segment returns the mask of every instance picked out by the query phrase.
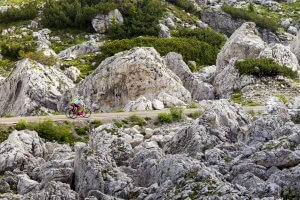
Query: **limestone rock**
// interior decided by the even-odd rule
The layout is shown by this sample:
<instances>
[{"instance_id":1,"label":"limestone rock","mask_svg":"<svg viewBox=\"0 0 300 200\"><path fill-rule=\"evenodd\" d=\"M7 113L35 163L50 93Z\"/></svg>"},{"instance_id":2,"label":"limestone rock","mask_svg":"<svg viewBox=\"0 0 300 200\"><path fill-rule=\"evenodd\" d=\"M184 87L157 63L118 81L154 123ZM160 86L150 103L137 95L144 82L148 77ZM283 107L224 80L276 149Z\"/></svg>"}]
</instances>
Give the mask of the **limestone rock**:
<instances>
[{"instance_id":1,"label":"limestone rock","mask_svg":"<svg viewBox=\"0 0 300 200\"><path fill-rule=\"evenodd\" d=\"M290 47L293 53L295 54L297 58L299 63L300 63L300 31L299 31L296 38L290 43Z\"/></svg>"},{"instance_id":2,"label":"limestone rock","mask_svg":"<svg viewBox=\"0 0 300 200\"><path fill-rule=\"evenodd\" d=\"M159 101L163 102L163 103L165 107L170 107L183 106L187 105L183 101L179 99L164 92L162 92L157 96L159 97L157 97Z\"/></svg>"},{"instance_id":3,"label":"limestone rock","mask_svg":"<svg viewBox=\"0 0 300 200\"><path fill-rule=\"evenodd\" d=\"M162 24L159 24L160 29L159 36L159 37L164 38L171 38L171 34L169 29L166 25Z\"/></svg>"},{"instance_id":4,"label":"limestone rock","mask_svg":"<svg viewBox=\"0 0 300 200\"><path fill-rule=\"evenodd\" d=\"M85 99L85 103L95 111L99 110L106 111L116 110L122 108L130 101L136 100L138 97L143 96L150 100L155 99L162 91L177 98L183 102L187 102L191 101L190 93L183 87L180 79L172 72L167 68L163 60L154 48L143 47L141 48L134 48L128 51L122 52L104 60L96 70L83 81L80 82L74 90L66 92L65 97L61 102L60 108L64 108L71 98L79 95L83 95Z\"/></svg>"},{"instance_id":5,"label":"limestone rock","mask_svg":"<svg viewBox=\"0 0 300 200\"><path fill-rule=\"evenodd\" d=\"M245 23L239 28L235 31L227 41L219 54L218 54L216 63L218 72L222 71L228 64L231 59L235 57L239 59L254 58L256 58L265 47L265 43L264 42L259 36L259 34L256 28L254 23L250 22L246 22L248 23Z\"/></svg>"},{"instance_id":6,"label":"limestone rock","mask_svg":"<svg viewBox=\"0 0 300 200\"><path fill-rule=\"evenodd\" d=\"M139 98L135 101L132 101L127 104L124 108L124 110L128 112L131 111L139 111L152 110L152 102L148 100L144 97L143 96Z\"/></svg>"},{"instance_id":7,"label":"limestone rock","mask_svg":"<svg viewBox=\"0 0 300 200\"><path fill-rule=\"evenodd\" d=\"M184 87L188 89L191 93L193 99L196 100L214 99L213 89L211 85L206 83L202 81L196 76L194 75L184 61L181 55L173 52L167 54L164 58L165 61L168 68L174 72L177 76L179 76L183 83Z\"/></svg>"},{"instance_id":8,"label":"limestone rock","mask_svg":"<svg viewBox=\"0 0 300 200\"><path fill-rule=\"evenodd\" d=\"M112 25L114 23L122 25L124 21L123 17L119 10L117 9L111 11L106 15L97 15L92 21L92 25L95 31L99 33L106 33Z\"/></svg>"},{"instance_id":9,"label":"limestone rock","mask_svg":"<svg viewBox=\"0 0 300 200\"><path fill-rule=\"evenodd\" d=\"M68 48L62 51L58 54L58 58L62 60L71 60L83 55L94 52L99 51L101 46L104 44L95 42L97 41L91 40L90 41L84 42L81 44L76 45Z\"/></svg>"},{"instance_id":10,"label":"limestone rock","mask_svg":"<svg viewBox=\"0 0 300 200\"><path fill-rule=\"evenodd\" d=\"M70 79L75 82L79 77L80 75L80 70L77 68L72 66L68 68L64 71L64 73L69 79Z\"/></svg>"},{"instance_id":11,"label":"limestone rock","mask_svg":"<svg viewBox=\"0 0 300 200\"><path fill-rule=\"evenodd\" d=\"M36 181L32 180L27 176L29 175L24 174L22 175L18 175L18 186L17 184L18 194L19 194L23 195L28 193L36 189L39 183Z\"/></svg>"},{"instance_id":12,"label":"limestone rock","mask_svg":"<svg viewBox=\"0 0 300 200\"><path fill-rule=\"evenodd\" d=\"M155 98L152 102L152 105L155 110L160 110L164 109L164 105L163 102L156 99Z\"/></svg>"},{"instance_id":13,"label":"limestone rock","mask_svg":"<svg viewBox=\"0 0 300 200\"><path fill-rule=\"evenodd\" d=\"M22 170L26 168L26 164L27 165L34 162L37 157L43 157L46 150L44 144L38 136L36 132L30 131L14 131L8 138L7 140L0 144L0 172L9 171L13 171L14 169L18 169Z\"/></svg>"},{"instance_id":14,"label":"limestone rock","mask_svg":"<svg viewBox=\"0 0 300 200\"><path fill-rule=\"evenodd\" d=\"M277 62L282 65L284 65L293 70L294 71L300 70L300 66L299 66L297 58L291 51L288 47L281 44L271 44L267 46L259 55L260 58L272 58Z\"/></svg>"},{"instance_id":15,"label":"limestone rock","mask_svg":"<svg viewBox=\"0 0 300 200\"><path fill-rule=\"evenodd\" d=\"M57 104L59 101L63 92L67 89L71 89L74 85L72 81L63 74L61 70L55 67L48 67L28 59L24 59L16 63L16 67L10 75L10 76L0 83L0 115L4 115L6 113L10 113L16 115L36 115L42 112L57 111Z\"/></svg>"}]
</instances>

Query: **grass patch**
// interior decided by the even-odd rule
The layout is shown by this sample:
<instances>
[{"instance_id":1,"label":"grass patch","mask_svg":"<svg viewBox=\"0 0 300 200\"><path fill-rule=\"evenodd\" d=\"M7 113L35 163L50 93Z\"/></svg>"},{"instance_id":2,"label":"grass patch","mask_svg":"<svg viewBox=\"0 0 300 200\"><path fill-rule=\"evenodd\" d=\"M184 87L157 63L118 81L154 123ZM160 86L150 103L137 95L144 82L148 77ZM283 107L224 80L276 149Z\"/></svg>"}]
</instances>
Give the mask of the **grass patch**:
<instances>
[{"instance_id":1,"label":"grass patch","mask_svg":"<svg viewBox=\"0 0 300 200\"><path fill-rule=\"evenodd\" d=\"M173 122L173 118L171 114L169 113L159 113L157 119L157 120L159 124L171 123Z\"/></svg>"},{"instance_id":2,"label":"grass patch","mask_svg":"<svg viewBox=\"0 0 300 200\"><path fill-rule=\"evenodd\" d=\"M257 26L262 27L260 28L265 28L274 32L276 32L280 26L276 21L269 17L260 15L256 12L253 9L252 11L248 9L242 8L236 8L227 4L225 4L222 6L222 10L227 13L231 15L234 19L243 19L248 21L255 22Z\"/></svg>"},{"instance_id":3,"label":"grass patch","mask_svg":"<svg viewBox=\"0 0 300 200\"><path fill-rule=\"evenodd\" d=\"M5 142L3 141L7 140L8 136L12 133L13 129L12 127L7 128L0 126L0 143Z\"/></svg>"},{"instance_id":4,"label":"grass patch","mask_svg":"<svg viewBox=\"0 0 300 200\"><path fill-rule=\"evenodd\" d=\"M241 91L237 90L239 91L235 91L231 98L231 99L234 103L241 104L242 104L242 99L243 95Z\"/></svg>"},{"instance_id":5,"label":"grass patch","mask_svg":"<svg viewBox=\"0 0 300 200\"><path fill-rule=\"evenodd\" d=\"M278 75L289 77L293 79L297 78L297 72L296 72L289 68L283 65L276 63L273 59L269 58L261 58L257 59L247 59L243 61L238 61L235 63L235 67L236 67L240 74L251 75L258 77L274 77Z\"/></svg>"},{"instance_id":6,"label":"grass patch","mask_svg":"<svg viewBox=\"0 0 300 200\"><path fill-rule=\"evenodd\" d=\"M275 96L279 98L284 104L288 103L290 101L282 94L276 94Z\"/></svg>"},{"instance_id":7,"label":"grass patch","mask_svg":"<svg viewBox=\"0 0 300 200\"><path fill-rule=\"evenodd\" d=\"M87 126L76 126L74 129L77 135L81 136L88 135L89 131L89 127Z\"/></svg>"},{"instance_id":8,"label":"grass patch","mask_svg":"<svg viewBox=\"0 0 300 200\"><path fill-rule=\"evenodd\" d=\"M94 120L90 122L90 126L95 127L93 128L98 127L102 125L103 125L102 121L98 120Z\"/></svg>"},{"instance_id":9,"label":"grass patch","mask_svg":"<svg viewBox=\"0 0 300 200\"><path fill-rule=\"evenodd\" d=\"M246 112L253 117L258 116L263 114L263 112L262 111L258 111L250 110Z\"/></svg>"},{"instance_id":10,"label":"grass patch","mask_svg":"<svg viewBox=\"0 0 300 200\"><path fill-rule=\"evenodd\" d=\"M25 53L21 51L19 54L21 58L28 58L44 65L52 66L56 64L57 61L55 57L54 56L50 56L50 57L44 55L43 51L35 52L29 52Z\"/></svg>"},{"instance_id":11,"label":"grass patch","mask_svg":"<svg viewBox=\"0 0 300 200\"><path fill-rule=\"evenodd\" d=\"M128 119L129 123L130 121L130 126L133 126L137 125L141 127L145 126L147 123L147 121L143 118L137 115L131 115Z\"/></svg>"},{"instance_id":12,"label":"grass patch","mask_svg":"<svg viewBox=\"0 0 300 200\"><path fill-rule=\"evenodd\" d=\"M172 117L173 121L179 121L183 118L183 114L184 110L182 107L174 107L170 108L170 113Z\"/></svg>"},{"instance_id":13,"label":"grass patch","mask_svg":"<svg viewBox=\"0 0 300 200\"><path fill-rule=\"evenodd\" d=\"M189 117L193 119L196 119L200 117L203 113L202 111L196 111L194 112L193 112L187 115Z\"/></svg>"},{"instance_id":14,"label":"grass patch","mask_svg":"<svg viewBox=\"0 0 300 200\"><path fill-rule=\"evenodd\" d=\"M4 60L0 60L0 75L4 76L4 77L9 75L9 74L13 69L15 66L14 62L10 60L6 59L2 59Z\"/></svg>"},{"instance_id":15,"label":"grass patch","mask_svg":"<svg viewBox=\"0 0 300 200\"><path fill-rule=\"evenodd\" d=\"M117 113L125 112L125 110L121 109L119 109L112 112Z\"/></svg>"},{"instance_id":16,"label":"grass patch","mask_svg":"<svg viewBox=\"0 0 300 200\"><path fill-rule=\"evenodd\" d=\"M199 104L198 104L194 102L190 102L192 103L188 104L187 108L190 109L194 109L199 108Z\"/></svg>"}]
</instances>

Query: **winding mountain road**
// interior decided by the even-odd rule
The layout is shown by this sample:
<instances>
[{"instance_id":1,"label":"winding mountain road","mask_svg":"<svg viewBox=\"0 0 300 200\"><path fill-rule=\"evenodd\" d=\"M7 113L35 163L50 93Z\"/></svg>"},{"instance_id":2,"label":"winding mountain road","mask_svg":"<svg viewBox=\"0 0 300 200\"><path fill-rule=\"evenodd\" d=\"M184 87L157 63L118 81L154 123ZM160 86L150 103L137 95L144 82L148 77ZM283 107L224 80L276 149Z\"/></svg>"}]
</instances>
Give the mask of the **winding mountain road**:
<instances>
[{"instance_id":1,"label":"winding mountain road","mask_svg":"<svg viewBox=\"0 0 300 200\"><path fill-rule=\"evenodd\" d=\"M105 123L110 122L114 120L121 120L130 116L134 114L139 116L142 117L148 117L153 118L157 117L158 113L165 112L169 112L168 108L163 110L141 111L130 112L110 113L96 113L92 114L90 118L86 119L81 117L74 119L70 119L68 118L64 115L60 115L38 116L32 116L16 117L4 118L0 118L0 124L7 125L13 124L17 124L20 120L24 120L30 122L37 122L45 120L50 119L54 121L75 121L75 122L79 121L96 120L100 120ZM252 110L257 111L263 111L265 110L265 106L257 106L255 107L244 107L242 108L246 111ZM195 108L197 109L185 109L184 112L186 114L192 113L200 109Z\"/></svg>"}]
</instances>

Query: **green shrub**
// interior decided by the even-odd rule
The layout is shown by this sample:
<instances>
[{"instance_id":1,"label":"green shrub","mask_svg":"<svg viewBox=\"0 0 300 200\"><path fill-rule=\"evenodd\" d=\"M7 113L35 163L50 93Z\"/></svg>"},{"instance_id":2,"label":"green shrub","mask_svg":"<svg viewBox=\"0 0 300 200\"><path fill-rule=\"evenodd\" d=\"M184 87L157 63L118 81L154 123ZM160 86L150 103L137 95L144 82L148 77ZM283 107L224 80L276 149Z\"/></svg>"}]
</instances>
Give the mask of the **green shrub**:
<instances>
[{"instance_id":1,"label":"green shrub","mask_svg":"<svg viewBox=\"0 0 300 200\"><path fill-rule=\"evenodd\" d=\"M170 114L172 115L172 119L175 121L179 121L180 120L183 118L183 113L184 109L181 107L174 107L170 108Z\"/></svg>"},{"instance_id":2,"label":"green shrub","mask_svg":"<svg viewBox=\"0 0 300 200\"><path fill-rule=\"evenodd\" d=\"M37 15L38 13L37 3L35 1L25 4L19 8L12 7L8 9L8 10L4 12L0 12L0 23L7 23L19 21L28 20L34 19Z\"/></svg>"},{"instance_id":3,"label":"green shrub","mask_svg":"<svg viewBox=\"0 0 300 200\"><path fill-rule=\"evenodd\" d=\"M194 38L200 41L205 42L213 46L217 46L220 50L224 44L226 40L226 38L221 34L217 32L210 28L200 29L193 29L185 28L171 34L175 37L192 38Z\"/></svg>"},{"instance_id":4,"label":"green shrub","mask_svg":"<svg viewBox=\"0 0 300 200\"><path fill-rule=\"evenodd\" d=\"M243 95L241 91L237 90L238 91L234 91L234 93L231 98L231 99L234 103L241 104L242 104L242 99Z\"/></svg>"},{"instance_id":5,"label":"green shrub","mask_svg":"<svg viewBox=\"0 0 300 200\"><path fill-rule=\"evenodd\" d=\"M183 9L187 12L198 15L199 17L200 15L200 13L198 13L197 9L193 3L191 1L187 0L166 0L169 2Z\"/></svg>"},{"instance_id":6,"label":"green shrub","mask_svg":"<svg viewBox=\"0 0 300 200\"><path fill-rule=\"evenodd\" d=\"M36 43L31 34L29 34L20 38L11 36L4 39L0 42L1 54L6 57L15 60L21 58L21 54L27 53L30 52L35 52L37 47L36 44Z\"/></svg>"},{"instance_id":7,"label":"green shrub","mask_svg":"<svg viewBox=\"0 0 300 200\"><path fill-rule=\"evenodd\" d=\"M83 135L87 135L89 132L89 127L87 126L76 126L74 129L77 134L81 136Z\"/></svg>"},{"instance_id":8,"label":"green shrub","mask_svg":"<svg viewBox=\"0 0 300 200\"><path fill-rule=\"evenodd\" d=\"M73 135L72 126L71 124L62 124L64 125L54 123L52 120L48 120L41 122L36 123L34 122L27 122L23 120L21 120L17 123L16 128L18 130L22 130L27 129L35 131L38 133L39 137L46 139L48 141L56 141L59 143L68 143L70 144L75 142L82 141L82 139L78 138Z\"/></svg>"},{"instance_id":9,"label":"green shrub","mask_svg":"<svg viewBox=\"0 0 300 200\"><path fill-rule=\"evenodd\" d=\"M222 6L222 10L227 13L231 15L234 19L243 19L249 21L255 22L257 26L268 29L274 32L280 27L280 25L272 19L265 16L258 15L257 13L250 10L240 8L236 8L232 6L225 4Z\"/></svg>"},{"instance_id":10,"label":"green shrub","mask_svg":"<svg viewBox=\"0 0 300 200\"><path fill-rule=\"evenodd\" d=\"M11 127L5 128L7 127L0 127L0 143L5 142L3 141L7 140L8 136L10 135L13 130L13 128Z\"/></svg>"},{"instance_id":11,"label":"green shrub","mask_svg":"<svg viewBox=\"0 0 300 200\"><path fill-rule=\"evenodd\" d=\"M4 75L5 76L13 69L15 65L13 64L15 63L7 59L2 59L4 60L0 60L0 75Z\"/></svg>"},{"instance_id":12,"label":"green shrub","mask_svg":"<svg viewBox=\"0 0 300 200\"><path fill-rule=\"evenodd\" d=\"M160 124L168 123L172 123L173 122L173 118L171 114L169 113L160 113L159 112L158 117L157 119Z\"/></svg>"},{"instance_id":13,"label":"green shrub","mask_svg":"<svg viewBox=\"0 0 300 200\"><path fill-rule=\"evenodd\" d=\"M102 121L98 120L94 120L90 122L90 125L93 127L98 127L102 125L103 125Z\"/></svg>"},{"instance_id":14,"label":"green shrub","mask_svg":"<svg viewBox=\"0 0 300 200\"><path fill-rule=\"evenodd\" d=\"M62 0L58 1L54 0L47 0L47 1L44 7L43 13L42 23L44 26L56 28L64 28L66 27L71 28L75 28L87 30L92 30L91 20L98 14L107 14L111 10L117 8L117 4L112 1L104 0L97 0L93 1L87 0Z\"/></svg>"},{"instance_id":15,"label":"green shrub","mask_svg":"<svg viewBox=\"0 0 300 200\"><path fill-rule=\"evenodd\" d=\"M195 119L199 118L202 114L204 112L200 111L197 111L193 112L187 115L189 117L193 119Z\"/></svg>"},{"instance_id":16,"label":"green shrub","mask_svg":"<svg viewBox=\"0 0 300 200\"><path fill-rule=\"evenodd\" d=\"M162 17L164 12L166 8L165 4L159 0L139 0L135 1L128 1L122 4L121 9L124 19L124 24L122 25L114 24L109 31L109 37L112 39L119 39L135 37L140 36L158 36L159 30L159 26L158 26L160 18Z\"/></svg>"},{"instance_id":17,"label":"green shrub","mask_svg":"<svg viewBox=\"0 0 300 200\"><path fill-rule=\"evenodd\" d=\"M194 109L199 108L199 105L197 103L193 102L192 102L186 107L189 109Z\"/></svg>"},{"instance_id":18,"label":"green shrub","mask_svg":"<svg viewBox=\"0 0 300 200\"><path fill-rule=\"evenodd\" d=\"M133 126L137 125L142 127L146 125L147 124L146 120L141 117L137 115L131 115L128 119L129 123L130 121L131 126Z\"/></svg>"},{"instance_id":19,"label":"green shrub","mask_svg":"<svg viewBox=\"0 0 300 200\"><path fill-rule=\"evenodd\" d=\"M194 38L168 38L146 37L138 37L138 38L118 40L113 41L105 43L101 49L101 54L98 58L98 64L106 58L114 55L119 52L132 49L134 47L153 47L163 56L170 52L176 52L181 54L186 63L191 60L196 61L198 65L211 65L215 64L215 63L219 49L216 47L200 41Z\"/></svg>"},{"instance_id":20,"label":"green shrub","mask_svg":"<svg viewBox=\"0 0 300 200\"><path fill-rule=\"evenodd\" d=\"M29 52L25 53L22 51L20 51L19 54L20 58L28 58L44 65L46 65L50 66L55 65L57 60L56 59L54 56L50 56L50 57L44 55L43 51L35 52Z\"/></svg>"},{"instance_id":21,"label":"green shrub","mask_svg":"<svg viewBox=\"0 0 300 200\"><path fill-rule=\"evenodd\" d=\"M296 78L298 73L289 68L285 66L280 65L270 58L260 58L258 59L247 59L243 61L236 61L235 66L238 70L240 74L253 75L257 77L274 77L278 75L286 76L292 78Z\"/></svg>"}]
</instances>

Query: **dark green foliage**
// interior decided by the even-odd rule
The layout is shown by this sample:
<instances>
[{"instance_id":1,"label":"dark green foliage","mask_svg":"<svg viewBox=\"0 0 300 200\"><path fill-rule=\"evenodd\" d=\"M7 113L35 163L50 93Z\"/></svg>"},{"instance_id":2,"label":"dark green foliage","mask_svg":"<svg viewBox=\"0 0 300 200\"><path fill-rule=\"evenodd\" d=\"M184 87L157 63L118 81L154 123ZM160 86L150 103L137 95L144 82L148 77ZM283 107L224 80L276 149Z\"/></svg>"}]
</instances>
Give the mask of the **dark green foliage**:
<instances>
[{"instance_id":1,"label":"dark green foliage","mask_svg":"<svg viewBox=\"0 0 300 200\"><path fill-rule=\"evenodd\" d=\"M17 123L16 128L18 130L22 130L27 129L36 131L38 133L39 137L46 139L48 141L56 141L59 143L67 143L71 144L75 142L82 141L82 139L74 136L72 130L72 125L70 124L58 124L52 121L53 120L48 120L41 122L37 123L31 122L26 122L22 120Z\"/></svg>"},{"instance_id":2,"label":"dark green foliage","mask_svg":"<svg viewBox=\"0 0 300 200\"><path fill-rule=\"evenodd\" d=\"M255 22L257 26L264 28L265 28L274 32L280 27L279 24L272 19L264 16L258 15L256 12L252 11L247 10L249 9L236 8L232 6L225 4L222 6L222 10L227 13L231 15L234 19L243 19L249 21Z\"/></svg>"},{"instance_id":3,"label":"dark green foliage","mask_svg":"<svg viewBox=\"0 0 300 200\"><path fill-rule=\"evenodd\" d=\"M50 56L50 57L44 55L43 51L35 52L29 52L25 53L22 51L20 51L19 54L20 58L28 58L44 65L46 65L50 66L55 65L57 60L56 59L54 56Z\"/></svg>"},{"instance_id":4,"label":"dark green foliage","mask_svg":"<svg viewBox=\"0 0 300 200\"><path fill-rule=\"evenodd\" d=\"M183 9L187 12L197 15L201 16L200 15L200 13L198 13L197 9L193 3L191 1L187 0L166 0L169 2Z\"/></svg>"},{"instance_id":5,"label":"dark green foliage","mask_svg":"<svg viewBox=\"0 0 300 200\"><path fill-rule=\"evenodd\" d=\"M98 127L104 124L99 120L94 120L90 122L90 126L93 127Z\"/></svg>"},{"instance_id":6,"label":"dark green foliage","mask_svg":"<svg viewBox=\"0 0 300 200\"><path fill-rule=\"evenodd\" d=\"M200 29L194 29L184 28L173 34L171 34L175 37L190 38L194 38L200 41L205 42L213 46L219 47L221 49L223 46L226 40L224 36L210 28Z\"/></svg>"},{"instance_id":7,"label":"dark green foliage","mask_svg":"<svg viewBox=\"0 0 300 200\"><path fill-rule=\"evenodd\" d=\"M292 78L296 78L298 73L294 71L286 66L280 65L270 58L262 58L258 59L248 59L244 61L236 61L235 66L238 70L240 74L255 75L253 76L260 77L274 77L278 75L280 75Z\"/></svg>"},{"instance_id":8,"label":"dark green foliage","mask_svg":"<svg viewBox=\"0 0 300 200\"><path fill-rule=\"evenodd\" d=\"M195 119L199 118L202 114L204 112L200 111L197 111L193 112L187 115L189 117L193 119Z\"/></svg>"},{"instance_id":9,"label":"dark green foliage","mask_svg":"<svg viewBox=\"0 0 300 200\"><path fill-rule=\"evenodd\" d=\"M128 119L129 123L130 121L131 126L133 126L137 125L142 127L146 125L147 124L146 120L139 116L135 115L131 115Z\"/></svg>"},{"instance_id":10,"label":"dark green foliage","mask_svg":"<svg viewBox=\"0 0 300 200\"><path fill-rule=\"evenodd\" d=\"M158 119L158 123L162 124L167 123L172 123L173 121L172 115L169 113L159 113L158 116L157 121Z\"/></svg>"},{"instance_id":11,"label":"dark green foliage","mask_svg":"<svg viewBox=\"0 0 300 200\"><path fill-rule=\"evenodd\" d=\"M249 5L248 4L248 9L250 12L254 12L255 10L254 5L251 1Z\"/></svg>"},{"instance_id":12,"label":"dark green foliage","mask_svg":"<svg viewBox=\"0 0 300 200\"><path fill-rule=\"evenodd\" d=\"M22 53L34 52L36 49L36 43L32 37L32 35L28 34L30 35L24 36L21 38L13 37L9 37L5 39L3 39L0 43L1 50L1 54L6 57L16 60L20 58Z\"/></svg>"},{"instance_id":13,"label":"dark green foliage","mask_svg":"<svg viewBox=\"0 0 300 200\"><path fill-rule=\"evenodd\" d=\"M135 37L144 35L145 36L157 36L159 31L159 27L158 26L160 17L162 17L166 7L160 0L138 0L134 3L129 1L125 1L122 5L121 9L124 19L124 24L120 25L114 24L109 31L109 37L112 39L119 39Z\"/></svg>"},{"instance_id":14,"label":"dark green foliage","mask_svg":"<svg viewBox=\"0 0 300 200\"><path fill-rule=\"evenodd\" d=\"M0 74L6 74L10 72L14 67L14 62L11 61L6 59L2 59L4 60L0 60Z\"/></svg>"},{"instance_id":15,"label":"dark green foliage","mask_svg":"<svg viewBox=\"0 0 300 200\"><path fill-rule=\"evenodd\" d=\"M10 127L8 128L0 127L0 143L4 142L8 137L11 132L12 132L12 128Z\"/></svg>"},{"instance_id":16,"label":"dark green foliage","mask_svg":"<svg viewBox=\"0 0 300 200\"><path fill-rule=\"evenodd\" d=\"M89 133L89 127L87 126L76 126L74 129L77 134L81 136L86 135Z\"/></svg>"},{"instance_id":17,"label":"dark green foliage","mask_svg":"<svg viewBox=\"0 0 300 200\"><path fill-rule=\"evenodd\" d=\"M153 47L163 56L170 52L176 52L182 55L186 62L191 60L196 61L198 65L211 65L215 64L216 59L219 49L216 47L200 41L194 38L168 38L146 37L140 37L136 38L130 39L117 40L110 42L105 43L101 50L101 54L98 58L98 64L106 58L114 55L119 52L123 51L128 50L134 47Z\"/></svg>"},{"instance_id":18,"label":"dark green foliage","mask_svg":"<svg viewBox=\"0 0 300 200\"><path fill-rule=\"evenodd\" d=\"M174 121L178 121L182 119L183 117L183 113L184 109L181 107L172 107L171 109L170 107L170 112L172 116L172 118Z\"/></svg>"},{"instance_id":19,"label":"dark green foliage","mask_svg":"<svg viewBox=\"0 0 300 200\"><path fill-rule=\"evenodd\" d=\"M99 0L95 1L85 0L62 0L58 1L54 0L48 0L44 8L44 14L42 19L42 23L47 27L66 28L66 27L71 28L75 28L87 30L92 30L91 20L98 14L107 14L111 10L117 8L117 4L112 1L106 0Z\"/></svg>"},{"instance_id":20,"label":"dark green foliage","mask_svg":"<svg viewBox=\"0 0 300 200\"><path fill-rule=\"evenodd\" d=\"M19 21L28 20L34 19L37 15L38 13L37 2L34 1L27 4L24 4L21 8L17 8L13 7L9 8L8 10L4 12L0 12L0 23L7 23Z\"/></svg>"}]
</instances>

